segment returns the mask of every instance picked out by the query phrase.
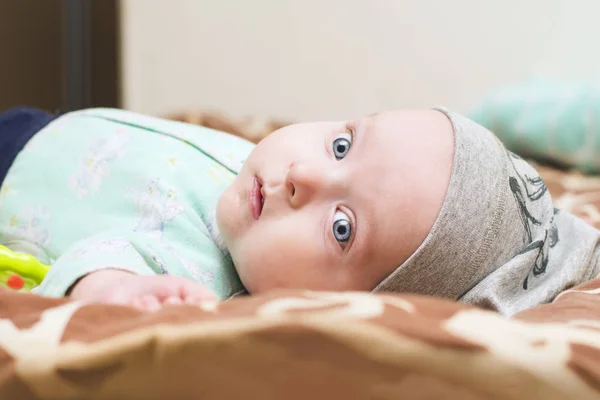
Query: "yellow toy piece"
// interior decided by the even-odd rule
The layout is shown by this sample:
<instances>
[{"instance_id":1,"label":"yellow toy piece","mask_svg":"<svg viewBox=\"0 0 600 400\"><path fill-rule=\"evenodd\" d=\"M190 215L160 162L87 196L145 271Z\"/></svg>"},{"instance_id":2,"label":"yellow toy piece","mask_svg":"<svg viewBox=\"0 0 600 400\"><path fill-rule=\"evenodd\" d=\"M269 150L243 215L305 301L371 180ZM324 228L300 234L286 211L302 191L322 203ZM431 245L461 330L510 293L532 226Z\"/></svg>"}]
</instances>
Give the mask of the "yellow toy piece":
<instances>
[{"instance_id":1,"label":"yellow toy piece","mask_svg":"<svg viewBox=\"0 0 600 400\"><path fill-rule=\"evenodd\" d=\"M39 286L51 267L41 263L31 255L15 252L0 244L0 286L5 286L12 289L22 291L29 291L37 286Z\"/></svg>"}]
</instances>

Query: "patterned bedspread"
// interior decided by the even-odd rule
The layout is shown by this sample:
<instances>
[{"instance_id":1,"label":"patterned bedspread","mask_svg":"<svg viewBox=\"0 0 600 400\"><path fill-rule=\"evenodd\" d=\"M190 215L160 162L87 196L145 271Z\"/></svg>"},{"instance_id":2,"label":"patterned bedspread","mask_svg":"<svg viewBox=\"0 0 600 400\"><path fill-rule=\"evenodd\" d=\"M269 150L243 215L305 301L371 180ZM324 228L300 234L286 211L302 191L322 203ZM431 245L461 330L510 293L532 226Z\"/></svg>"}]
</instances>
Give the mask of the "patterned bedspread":
<instances>
[{"instance_id":1,"label":"patterned bedspread","mask_svg":"<svg viewBox=\"0 0 600 400\"><path fill-rule=\"evenodd\" d=\"M314 397L331 399L600 399L600 278L561 294L553 303L522 312L511 319L461 304L427 297L293 291L286 291L198 306L169 306L154 313L143 313L126 307L84 304L0 290L0 399L305 399ZM600 228L600 179L543 168L542 174L559 207L566 208Z\"/></svg>"}]
</instances>

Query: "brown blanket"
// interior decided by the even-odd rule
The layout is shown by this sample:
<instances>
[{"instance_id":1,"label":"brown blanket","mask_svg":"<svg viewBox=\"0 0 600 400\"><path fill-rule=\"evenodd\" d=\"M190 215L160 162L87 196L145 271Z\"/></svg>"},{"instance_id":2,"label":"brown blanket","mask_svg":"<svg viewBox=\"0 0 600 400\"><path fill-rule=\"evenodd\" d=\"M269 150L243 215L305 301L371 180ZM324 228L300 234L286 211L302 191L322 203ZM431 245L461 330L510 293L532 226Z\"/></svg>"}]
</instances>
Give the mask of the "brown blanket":
<instances>
[{"instance_id":1,"label":"brown blanket","mask_svg":"<svg viewBox=\"0 0 600 400\"><path fill-rule=\"evenodd\" d=\"M150 314L119 306L89 305L0 290L0 399L291 399L541 399L600 399L600 278L560 295L553 303L526 311L511 319L457 303L425 297L375 295L364 293L324 293L287 291L198 306L171 306ZM600 180L543 168L542 173L558 205L599 226Z\"/></svg>"},{"instance_id":2,"label":"brown blanket","mask_svg":"<svg viewBox=\"0 0 600 400\"><path fill-rule=\"evenodd\" d=\"M415 296L379 296L363 293L315 293L291 291L233 300L217 305L193 306L172 306L155 313L143 313L119 306L87 305L0 290L0 399L307 399L311 397L333 399L600 399L600 300L598 279L575 291L564 294L555 303L527 311L511 320L489 312L447 301Z\"/></svg>"}]
</instances>

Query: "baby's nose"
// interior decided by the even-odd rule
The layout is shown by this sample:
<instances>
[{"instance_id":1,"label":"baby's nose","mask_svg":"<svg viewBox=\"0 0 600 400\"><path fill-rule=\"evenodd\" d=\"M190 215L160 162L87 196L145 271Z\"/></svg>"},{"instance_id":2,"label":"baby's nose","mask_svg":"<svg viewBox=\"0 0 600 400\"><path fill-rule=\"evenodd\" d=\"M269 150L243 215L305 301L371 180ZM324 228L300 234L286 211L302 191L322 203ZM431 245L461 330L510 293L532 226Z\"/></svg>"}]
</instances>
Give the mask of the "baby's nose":
<instances>
[{"instance_id":1,"label":"baby's nose","mask_svg":"<svg viewBox=\"0 0 600 400\"><path fill-rule=\"evenodd\" d=\"M317 165L317 163L303 162L294 162L290 167L287 175L286 184L292 204L301 205L312 199L316 196L328 196L338 193L344 187L344 181L340 170L331 166Z\"/></svg>"}]
</instances>

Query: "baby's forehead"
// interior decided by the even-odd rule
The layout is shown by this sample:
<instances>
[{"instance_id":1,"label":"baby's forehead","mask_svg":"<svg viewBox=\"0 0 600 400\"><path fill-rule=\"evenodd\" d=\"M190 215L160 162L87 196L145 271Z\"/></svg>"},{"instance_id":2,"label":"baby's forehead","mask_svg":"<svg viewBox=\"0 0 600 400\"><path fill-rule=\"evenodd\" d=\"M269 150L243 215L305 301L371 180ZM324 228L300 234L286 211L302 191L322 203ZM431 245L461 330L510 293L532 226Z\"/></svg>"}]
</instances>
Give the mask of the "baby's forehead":
<instances>
[{"instance_id":1,"label":"baby's forehead","mask_svg":"<svg viewBox=\"0 0 600 400\"><path fill-rule=\"evenodd\" d=\"M369 239L366 246L369 263L379 263L395 268L408 259L426 238L439 214L448 188L453 164L454 138L452 126L447 117L436 111L395 110L390 112L380 113L365 119L364 139L356 142L356 161L353 165L349 203L357 217L358 235L367 224Z\"/></svg>"},{"instance_id":2,"label":"baby's forehead","mask_svg":"<svg viewBox=\"0 0 600 400\"><path fill-rule=\"evenodd\" d=\"M425 123L437 120L443 120L451 127L451 122L445 114L436 109L404 108L398 109L388 110L367 115L364 117L376 121L383 121L403 123L413 122L411 123L420 122Z\"/></svg>"},{"instance_id":3,"label":"baby's forehead","mask_svg":"<svg viewBox=\"0 0 600 400\"><path fill-rule=\"evenodd\" d=\"M282 128L277 131L277 133L287 135L310 134L308 133L317 134L328 133L337 130L345 129L344 128L347 122L348 121L335 121L312 121L300 122L289 125Z\"/></svg>"},{"instance_id":4,"label":"baby's forehead","mask_svg":"<svg viewBox=\"0 0 600 400\"><path fill-rule=\"evenodd\" d=\"M349 124L361 122L364 123L377 123L414 124L422 123L425 126L430 126L429 122L437 120L443 120L447 122L445 129L449 128L449 121L445 115L439 111L434 109L410 109L402 108L370 113L355 117L356 118L341 119L306 121L287 126L287 129L307 129L314 128L318 129L337 128L345 126Z\"/></svg>"},{"instance_id":5,"label":"baby's forehead","mask_svg":"<svg viewBox=\"0 0 600 400\"><path fill-rule=\"evenodd\" d=\"M391 144L389 145L402 146L402 150L408 150L412 148L424 148L435 147L438 140L446 140L454 137L454 128L451 122L445 114L436 110L410 109L401 109L397 110L387 111L364 117L356 122L350 123L350 125L360 127L363 135L373 137L373 140Z\"/></svg>"}]
</instances>

